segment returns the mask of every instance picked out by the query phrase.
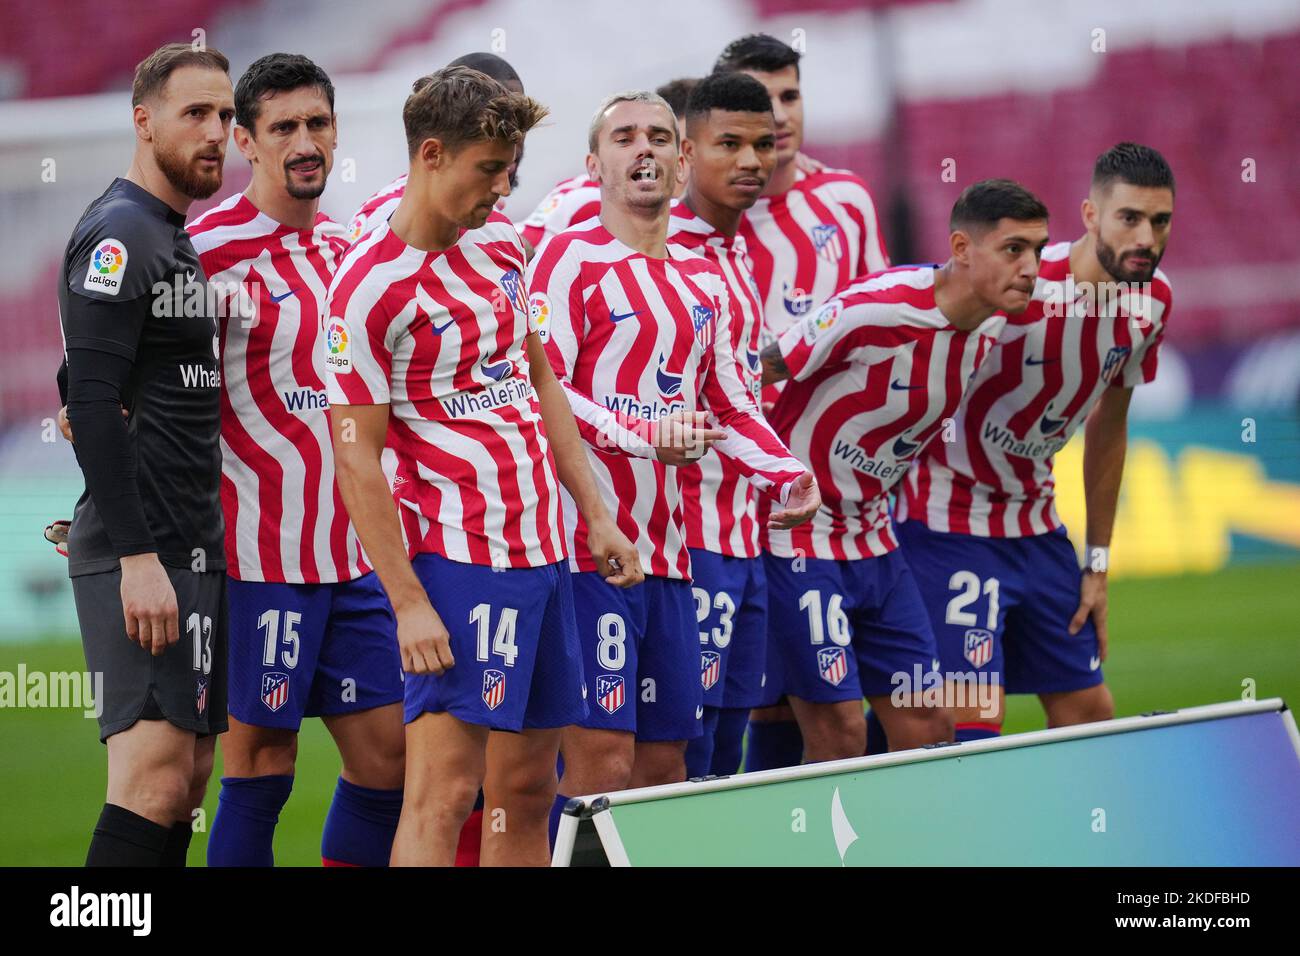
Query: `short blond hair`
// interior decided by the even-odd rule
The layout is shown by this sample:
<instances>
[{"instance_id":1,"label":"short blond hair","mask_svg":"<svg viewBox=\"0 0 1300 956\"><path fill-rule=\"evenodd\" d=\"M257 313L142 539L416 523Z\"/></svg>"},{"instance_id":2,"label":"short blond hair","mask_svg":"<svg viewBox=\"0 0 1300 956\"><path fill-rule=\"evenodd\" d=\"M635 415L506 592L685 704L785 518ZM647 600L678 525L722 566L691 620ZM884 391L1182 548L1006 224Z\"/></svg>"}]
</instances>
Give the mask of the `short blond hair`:
<instances>
[{"instance_id":1,"label":"short blond hair","mask_svg":"<svg viewBox=\"0 0 1300 956\"><path fill-rule=\"evenodd\" d=\"M593 116L589 129L589 153L597 152L598 136L604 122L605 115L609 109L621 102L645 102L663 107L667 112L671 120L669 125L675 141L677 136L676 115L672 107L663 96L651 91L643 90L629 90L609 95L604 99Z\"/></svg>"},{"instance_id":2,"label":"short blond hair","mask_svg":"<svg viewBox=\"0 0 1300 956\"><path fill-rule=\"evenodd\" d=\"M452 151L470 142L484 140L503 140L516 144L549 113L548 108L530 97L511 92L496 80L479 71L463 66L445 68L416 80L402 110L409 156L414 157L424 140L436 138Z\"/></svg>"}]
</instances>

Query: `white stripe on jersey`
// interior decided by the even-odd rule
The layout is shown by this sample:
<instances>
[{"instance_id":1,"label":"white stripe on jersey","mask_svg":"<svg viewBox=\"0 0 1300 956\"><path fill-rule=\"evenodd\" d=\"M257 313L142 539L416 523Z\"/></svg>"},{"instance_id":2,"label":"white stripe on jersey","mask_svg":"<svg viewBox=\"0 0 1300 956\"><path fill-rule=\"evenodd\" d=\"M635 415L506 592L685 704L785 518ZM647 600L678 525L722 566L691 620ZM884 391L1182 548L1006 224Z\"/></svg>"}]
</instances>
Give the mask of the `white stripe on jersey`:
<instances>
[{"instance_id":1,"label":"white stripe on jersey","mask_svg":"<svg viewBox=\"0 0 1300 956\"><path fill-rule=\"evenodd\" d=\"M935 305L933 267L904 267L855 282L783 334L778 343L791 375L771 414L773 426L795 455L808 462L817 479L824 505L810 522L789 531L765 529L767 550L781 557L805 556L843 560L880 556L898 547L889 520L888 491L901 480L911 459L934 437L958 406L965 384L991 348L1006 318L998 313L970 332L956 329Z\"/></svg>"},{"instance_id":2,"label":"white stripe on jersey","mask_svg":"<svg viewBox=\"0 0 1300 956\"><path fill-rule=\"evenodd\" d=\"M390 218L399 203L404 192L407 176L404 172L363 202L350 221L347 234L347 238L350 243L355 243L362 237Z\"/></svg>"},{"instance_id":3,"label":"white stripe on jersey","mask_svg":"<svg viewBox=\"0 0 1300 956\"><path fill-rule=\"evenodd\" d=\"M584 174L560 182L542 199L534 210L520 225L520 233L539 253L549 239L598 214L601 199L599 186Z\"/></svg>"},{"instance_id":4,"label":"white stripe on jersey","mask_svg":"<svg viewBox=\"0 0 1300 956\"><path fill-rule=\"evenodd\" d=\"M708 453L696 465L678 469L687 546L733 557L755 557L760 553L756 494L741 470L726 456ZM757 287L746 256L744 238L738 235L729 239L679 201L674 207L668 239L700 253L718 266L723 276L732 310L731 348L755 404L760 403L762 318Z\"/></svg>"},{"instance_id":5,"label":"white stripe on jersey","mask_svg":"<svg viewBox=\"0 0 1300 956\"><path fill-rule=\"evenodd\" d=\"M347 519L337 490L321 363L319 307L324 300L328 281L345 245L342 227L321 215L311 230L294 230L261 213L246 196L236 194L187 227L210 283L238 285L257 311L244 317L230 310L221 318L223 503L227 518L226 544L228 571L236 579L294 583L327 583L355 579L368 571L356 533Z\"/></svg>"},{"instance_id":6,"label":"white stripe on jersey","mask_svg":"<svg viewBox=\"0 0 1300 956\"><path fill-rule=\"evenodd\" d=\"M464 233L451 248L429 253L407 246L384 222L348 251L330 289L327 311L330 340L342 344L327 363L328 396L336 404L391 404L388 442L399 458L394 490L410 552L432 552L462 562L503 567L537 567L564 559L557 480L529 370L524 340L530 328L523 279L524 251L518 234L505 216L494 213L483 228Z\"/></svg>"},{"instance_id":7,"label":"white stripe on jersey","mask_svg":"<svg viewBox=\"0 0 1300 956\"><path fill-rule=\"evenodd\" d=\"M935 530L991 537L1017 537L1047 533L1062 525L1054 506L1053 457L1069 440L1108 387L1131 387L1153 381L1172 300L1168 278L1157 270L1149 299L1138 305L1122 299L1118 308L1103 309L1100 317L1048 309L1048 303L1065 303L1070 244L1064 241L1045 248L1034 298L1026 312L1005 328L989 358L977 372L955 417L956 441L931 445L912 467L898 503L899 520L919 519Z\"/></svg>"},{"instance_id":8,"label":"white stripe on jersey","mask_svg":"<svg viewBox=\"0 0 1300 956\"><path fill-rule=\"evenodd\" d=\"M553 238L529 269L530 302L557 376L565 383L598 483L622 530L635 542L648 574L676 578L689 577L689 557L684 544L679 490L675 476L649 452L647 458L626 452L633 443L601 430L613 418L623 429L644 427L675 411L695 409L702 398L728 436L715 450L734 456L758 488L787 497L790 483L803 472L763 421L743 380L730 345L730 309L724 279L714 264L678 244L668 243L666 259L651 259L624 246L596 221ZM571 560L578 571L595 569L585 545L586 526L572 523ZM566 514L572 515L572 504L566 500Z\"/></svg>"},{"instance_id":9,"label":"white stripe on jersey","mask_svg":"<svg viewBox=\"0 0 1300 956\"><path fill-rule=\"evenodd\" d=\"M848 171L828 169L814 174L797 173L795 185L783 194L762 197L742 218L740 227L763 301L764 320L769 343L850 281L886 268L889 264L873 200L863 180Z\"/></svg>"}]
</instances>

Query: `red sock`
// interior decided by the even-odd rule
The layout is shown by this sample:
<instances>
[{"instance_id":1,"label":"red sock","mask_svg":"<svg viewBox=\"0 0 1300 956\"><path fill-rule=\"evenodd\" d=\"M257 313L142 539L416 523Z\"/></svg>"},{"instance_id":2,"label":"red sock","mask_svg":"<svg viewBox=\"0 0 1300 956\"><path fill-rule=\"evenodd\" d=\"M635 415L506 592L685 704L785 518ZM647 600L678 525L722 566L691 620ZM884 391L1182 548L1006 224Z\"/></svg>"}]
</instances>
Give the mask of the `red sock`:
<instances>
[{"instance_id":1,"label":"red sock","mask_svg":"<svg viewBox=\"0 0 1300 956\"><path fill-rule=\"evenodd\" d=\"M483 809L475 809L468 817L461 831L455 858L455 867L478 867L480 863L482 825Z\"/></svg>"}]
</instances>

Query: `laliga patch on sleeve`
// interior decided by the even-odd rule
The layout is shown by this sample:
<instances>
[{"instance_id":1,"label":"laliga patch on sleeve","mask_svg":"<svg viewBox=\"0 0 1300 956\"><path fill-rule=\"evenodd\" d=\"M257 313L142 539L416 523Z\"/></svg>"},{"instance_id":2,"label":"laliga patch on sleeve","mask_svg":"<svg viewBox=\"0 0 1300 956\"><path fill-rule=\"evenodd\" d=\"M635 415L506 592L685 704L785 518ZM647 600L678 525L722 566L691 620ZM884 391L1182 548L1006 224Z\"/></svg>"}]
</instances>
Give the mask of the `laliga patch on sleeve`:
<instances>
[{"instance_id":1,"label":"laliga patch on sleeve","mask_svg":"<svg viewBox=\"0 0 1300 956\"><path fill-rule=\"evenodd\" d=\"M537 333L542 340L548 339L549 331L549 321L552 309L550 300L546 294L541 292L534 292L529 299L529 308L530 330Z\"/></svg>"},{"instance_id":2,"label":"laliga patch on sleeve","mask_svg":"<svg viewBox=\"0 0 1300 956\"><path fill-rule=\"evenodd\" d=\"M106 238L96 244L89 261L83 288L89 291L115 296L119 293L126 270L128 259L127 247L119 240L112 238Z\"/></svg>"},{"instance_id":3,"label":"laliga patch on sleeve","mask_svg":"<svg viewBox=\"0 0 1300 956\"><path fill-rule=\"evenodd\" d=\"M805 320L804 337L806 343L812 344L821 333L833 326L841 311L841 305L839 301L832 300Z\"/></svg>"},{"instance_id":4,"label":"laliga patch on sleeve","mask_svg":"<svg viewBox=\"0 0 1300 956\"><path fill-rule=\"evenodd\" d=\"M351 341L348 327L344 319L337 317L330 317L327 324L325 339L325 365L328 370L338 374L349 373L351 366L350 351Z\"/></svg>"}]
</instances>

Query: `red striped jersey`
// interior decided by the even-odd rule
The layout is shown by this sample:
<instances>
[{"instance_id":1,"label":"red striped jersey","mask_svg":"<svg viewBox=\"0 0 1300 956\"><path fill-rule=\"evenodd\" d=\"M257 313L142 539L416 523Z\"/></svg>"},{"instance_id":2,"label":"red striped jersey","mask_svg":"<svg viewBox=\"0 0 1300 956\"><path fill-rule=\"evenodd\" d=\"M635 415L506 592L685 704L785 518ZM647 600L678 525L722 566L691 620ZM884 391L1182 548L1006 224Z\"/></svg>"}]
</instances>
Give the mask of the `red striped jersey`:
<instances>
[{"instance_id":1,"label":"red striped jersey","mask_svg":"<svg viewBox=\"0 0 1300 956\"><path fill-rule=\"evenodd\" d=\"M355 243L364 235L388 220L397 207L403 195L408 174L403 173L386 185L363 202L350 221L346 236L350 243Z\"/></svg>"},{"instance_id":2,"label":"red striped jersey","mask_svg":"<svg viewBox=\"0 0 1300 956\"><path fill-rule=\"evenodd\" d=\"M601 198L599 185L584 174L560 182L547 194L520 227L521 234L539 253L545 241L577 224L599 215Z\"/></svg>"},{"instance_id":3,"label":"red striped jersey","mask_svg":"<svg viewBox=\"0 0 1300 956\"><path fill-rule=\"evenodd\" d=\"M226 522L225 546L228 574L239 580L290 583L329 583L355 579L368 570L358 538L347 516L336 483L320 346L320 313L331 278L347 244L340 225L320 214L311 229L301 230L279 223L260 211L245 195L235 194L187 227L205 273L228 305L220 310L222 501Z\"/></svg>"},{"instance_id":4,"label":"red striped jersey","mask_svg":"<svg viewBox=\"0 0 1300 956\"><path fill-rule=\"evenodd\" d=\"M777 341L791 376L772 410L772 425L796 456L809 463L821 491L823 506L810 522L788 531L765 529L765 548L779 557L803 556L842 560L881 556L897 547L889 516L888 493L902 478L914 456L935 436L958 407L966 383L993 347L1006 316L997 313L971 332L956 329L935 305L934 266L910 266L893 269L855 282L785 332Z\"/></svg>"},{"instance_id":5,"label":"red striped jersey","mask_svg":"<svg viewBox=\"0 0 1300 956\"><path fill-rule=\"evenodd\" d=\"M647 574L688 579L690 570L677 477L656 456L645 436L655 421L672 412L699 408L701 399L728 437L714 448L733 457L757 488L785 501L792 481L805 471L776 438L754 404L731 349L730 309L725 280L715 264L677 243L668 243L666 259L652 259L627 247L596 221L553 238L533 261L529 273L530 305L554 369L566 388L599 485L621 528L636 545ZM566 527L572 532L571 565L580 571L595 569L585 545L586 529L566 494Z\"/></svg>"},{"instance_id":6,"label":"red striped jersey","mask_svg":"<svg viewBox=\"0 0 1300 956\"><path fill-rule=\"evenodd\" d=\"M499 567L536 567L564 559L557 475L530 375L525 343L530 326L523 280L524 248L509 219L495 212L481 229L464 232L449 249L427 252L407 246L384 221L348 250L331 285L327 306L325 357L329 398L335 404L390 404L388 445L396 451L398 469L393 488L410 554L432 552L456 561Z\"/></svg>"},{"instance_id":7,"label":"red striped jersey","mask_svg":"<svg viewBox=\"0 0 1300 956\"><path fill-rule=\"evenodd\" d=\"M1131 387L1153 381L1157 372L1158 355L1172 303L1169 279L1158 269L1146 295L1101 296L1099 309L1069 309L1078 292L1068 278L1070 242L1061 242L1044 249L1033 302L1018 321L1005 327L989 360L979 369L957 414L955 441L931 445L911 468L897 507L899 520L919 520L935 530L991 537L1017 537L1047 533L1062 525L1054 506L1053 455L1063 447L1108 387Z\"/></svg>"},{"instance_id":8,"label":"red striped jersey","mask_svg":"<svg viewBox=\"0 0 1300 956\"><path fill-rule=\"evenodd\" d=\"M362 203L350 221L347 234L348 242L354 243L367 233L389 219L398 206L404 193L407 177L405 172L386 185ZM504 206L504 200L500 200L496 207L499 212Z\"/></svg>"},{"instance_id":9,"label":"red striped jersey","mask_svg":"<svg viewBox=\"0 0 1300 956\"><path fill-rule=\"evenodd\" d=\"M733 557L755 557L760 553L757 515L757 496L744 473L731 458L718 454L706 454L697 465L678 469L687 548L698 548ZM723 276L731 308L730 345L744 382L757 405L761 389L760 344L762 317L757 288L746 256L743 236L727 237L680 202L674 205L667 240L691 249L717 265Z\"/></svg>"},{"instance_id":10,"label":"red striped jersey","mask_svg":"<svg viewBox=\"0 0 1300 956\"><path fill-rule=\"evenodd\" d=\"M852 280L886 268L890 265L873 200L864 181L849 171L829 169L810 174L799 171L793 187L778 196L764 196L743 216L740 227L763 301L764 317L770 342Z\"/></svg>"}]
</instances>

